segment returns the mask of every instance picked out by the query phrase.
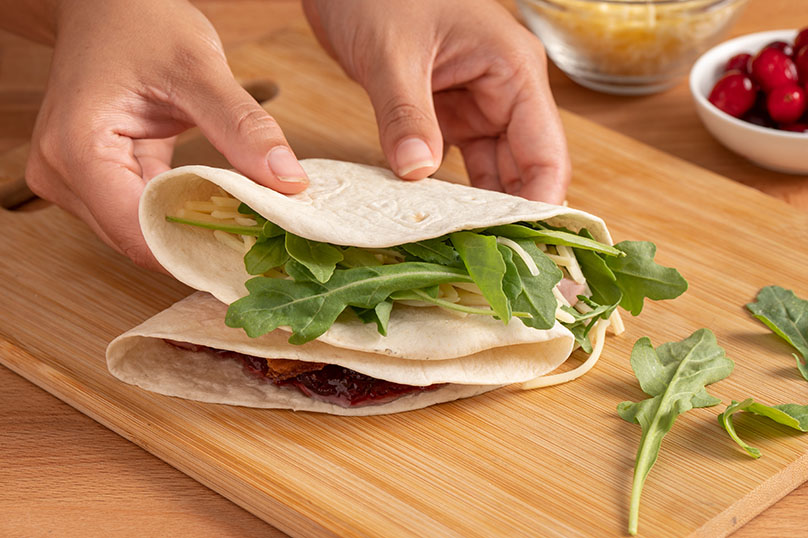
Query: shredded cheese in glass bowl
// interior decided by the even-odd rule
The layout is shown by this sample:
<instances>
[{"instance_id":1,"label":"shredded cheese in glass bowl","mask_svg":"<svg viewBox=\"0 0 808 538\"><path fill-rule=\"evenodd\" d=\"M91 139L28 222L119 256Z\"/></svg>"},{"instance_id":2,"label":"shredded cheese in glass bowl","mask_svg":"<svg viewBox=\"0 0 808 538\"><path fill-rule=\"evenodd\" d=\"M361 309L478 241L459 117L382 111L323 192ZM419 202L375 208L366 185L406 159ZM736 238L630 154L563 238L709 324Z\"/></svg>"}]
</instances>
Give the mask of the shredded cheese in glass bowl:
<instances>
[{"instance_id":1,"label":"shredded cheese in glass bowl","mask_svg":"<svg viewBox=\"0 0 808 538\"><path fill-rule=\"evenodd\" d=\"M704 51L720 40L734 21L747 0L516 0L527 25L541 40L549 56L558 67L579 84L603 92L628 95L648 94L668 89L687 73L694 60Z\"/></svg>"}]
</instances>

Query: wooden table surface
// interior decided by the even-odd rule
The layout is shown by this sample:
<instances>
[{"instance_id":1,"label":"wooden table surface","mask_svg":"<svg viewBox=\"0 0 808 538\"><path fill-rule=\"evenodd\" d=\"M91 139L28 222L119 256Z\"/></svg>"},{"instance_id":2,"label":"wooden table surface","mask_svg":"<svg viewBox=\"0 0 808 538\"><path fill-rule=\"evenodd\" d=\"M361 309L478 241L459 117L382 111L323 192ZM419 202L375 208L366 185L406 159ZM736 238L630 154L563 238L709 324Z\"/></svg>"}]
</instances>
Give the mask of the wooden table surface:
<instances>
[{"instance_id":1,"label":"wooden table surface","mask_svg":"<svg viewBox=\"0 0 808 538\"><path fill-rule=\"evenodd\" d=\"M280 532L8 370L0 368L0 536L120 536L151 535L240 536L281 536ZM631 98L602 95L577 86L551 66L550 79L557 102L562 107L684 159L757 188L808 211L808 178L766 172L724 149L703 129L693 108L685 79L668 92L652 96ZM0 32L0 154L28 141L47 77L50 52L42 47ZM227 50L281 29L302 16L296 0L204 0L196 2L218 29ZM735 536L805 536L804 515L808 509L808 484L804 484L737 532ZM751 0L730 35L808 25L808 10L804 0Z\"/></svg>"}]
</instances>

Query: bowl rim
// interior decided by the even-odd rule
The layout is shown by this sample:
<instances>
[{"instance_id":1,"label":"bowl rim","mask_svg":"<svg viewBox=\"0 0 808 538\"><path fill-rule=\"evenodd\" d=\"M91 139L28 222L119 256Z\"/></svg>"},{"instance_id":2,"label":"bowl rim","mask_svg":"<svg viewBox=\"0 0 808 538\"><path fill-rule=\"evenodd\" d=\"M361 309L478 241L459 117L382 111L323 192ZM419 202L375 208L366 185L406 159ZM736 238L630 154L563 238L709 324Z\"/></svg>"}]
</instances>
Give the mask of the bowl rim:
<instances>
[{"instance_id":1,"label":"bowl rim","mask_svg":"<svg viewBox=\"0 0 808 538\"><path fill-rule=\"evenodd\" d=\"M710 103L706 95L698 90L697 85L702 79L696 80L695 75L706 69L705 65L712 60L720 52L734 50L743 43L754 41L777 38L781 39L796 35L799 29L779 29L741 35L718 44L704 52L694 63L689 74L689 88L692 95L699 105L724 120L740 128L754 132L789 140L808 140L808 133L801 133L770 128L757 125L740 119L730 115ZM731 55L724 60L729 60Z\"/></svg>"}]
</instances>

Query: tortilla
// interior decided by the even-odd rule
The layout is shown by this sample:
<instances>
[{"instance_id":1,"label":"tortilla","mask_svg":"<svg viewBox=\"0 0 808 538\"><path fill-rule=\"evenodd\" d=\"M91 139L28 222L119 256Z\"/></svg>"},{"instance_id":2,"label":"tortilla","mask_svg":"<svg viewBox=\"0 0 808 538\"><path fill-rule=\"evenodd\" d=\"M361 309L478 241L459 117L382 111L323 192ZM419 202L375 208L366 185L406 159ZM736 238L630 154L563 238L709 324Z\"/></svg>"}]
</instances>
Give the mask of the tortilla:
<instances>
[{"instance_id":1,"label":"tortilla","mask_svg":"<svg viewBox=\"0 0 808 538\"><path fill-rule=\"evenodd\" d=\"M529 380L551 371L564 361L571 351L573 340L568 331L559 325L548 331L534 331L533 342L488 349L459 358L439 360L411 360L370 352L361 352L316 340L299 346L287 344L288 333L278 330L255 339L248 338L243 331L226 327L223 321L227 307L207 293L197 292L113 340L107 348L107 362L110 372L119 379L157 393L200 401L253 407L301 410L343 415L370 415L400 412L472 396L510 384ZM190 351L167 344L164 339L179 341L268 358L279 358L336 364L376 378L404 384L424 386L439 383L448 383L439 389L409 395L385 404L346 408L309 398L295 389L276 386L245 373L237 362ZM484 325L469 321L483 316L461 318L441 311L434 314L433 322L453 338L464 339L481 332L490 339L500 334L498 325ZM404 307L406 317L424 317L417 309ZM441 340L433 343L440 349Z\"/></svg>"},{"instance_id":2,"label":"tortilla","mask_svg":"<svg viewBox=\"0 0 808 538\"><path fill-rule=\"evenodd\" d=\"M225 327L226 305L248 294L244 283L252 277L245 271L242 254L216 240L211 231L165 221L188 201L203 200L224 190L288 232L314 241L367 248L382 248L434 238L456 231L524 221L542 221L576 231L586 227L599 242L613 243L601 219L580 211L432 179L410 182L399 180L390 171L366 165L315 159L301 161L311 182L308 190L290 197L261 186L235 172L201 166L184 166L157 176L148 183L140 202L140 218L143 235L158 261L181 282L208 294L195 294L114 340L107 349L108 368L116 377L155 392L209 402L354 415L393 413L475 395L504 385L531 380L552 371L570 355L575 337L558 322L549 330L535 330L514 319L508 325L490 316L458 316L438 308L394 307L386 336L380 335L375 325L356 320L340 321L314 341L296 347L287 343L288 333L281 329L252 340L242 330ZM386 404L347 409L308 398L297 391L248 377L236 361L226 361L169 345L164 338L269 358L280 358L337 364L379 379L410 385L447 384L439 389L407 396Z\"/></svg>"},{"instance_id":3,"label":"tortilla","mask_svg":"<svg viewBox=\"0 0 808 538\"><path fill-rule=\"evenodd\" d=\"M202 166L185 166L160 174L149 182L141 198L139 216L143 234L152 252L163 267L179 280L195 289L209 292L227 305L248 294L244 284L251 276L245 271L242 256L214 239L209 231L166 222L165 217L176 213L186 200L206 200L220 188L242 201L270 221L296 235L312 240L346 246L382 248L434 238L456 231L526 221L543 221L575 231L586 227L596 240L612 245L611 238L602 220L579 210L532 201L498 192L483 190L430 178L414 182L401 180L388 170L371 166L321 159L310 159L300 161L310 180L310 186L300 194L288 196L259 185L236 172Z\"/></svg>"}]
</instances>

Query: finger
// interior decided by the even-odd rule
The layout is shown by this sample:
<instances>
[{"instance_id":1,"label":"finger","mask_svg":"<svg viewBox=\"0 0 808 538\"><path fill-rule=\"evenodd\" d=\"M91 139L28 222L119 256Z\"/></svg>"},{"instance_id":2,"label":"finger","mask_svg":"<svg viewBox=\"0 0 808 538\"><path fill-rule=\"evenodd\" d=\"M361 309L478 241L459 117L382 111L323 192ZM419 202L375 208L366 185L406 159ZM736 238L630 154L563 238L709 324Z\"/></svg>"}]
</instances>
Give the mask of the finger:
<instances>
[{"instance_id":1,"label":"finger","mask_svg":"<svg viewBox=\"0 0 808 538\"><path fill-rule=\"evenodd\" d=\"M434 173L440 165L443 148L443 138L436 118L431 89L431 62L413 60L417 56L398 53L400 60L386 57L373 72L371 79L364 83L375 111L382 148L391 167L399 177L406 179L421 179Z\"/></svg>"},{"instance_id":2,"label":"finger","mask_svg":"<svg viewBox=\"0 0 808 538\"><path fill-rule=\"evenodd\" d=\"M69 173L65 178L66 185L81 202L88 212L80 206L73 205L73 210L98 233L100 237L139 266L154 270L163 270L150 251L140 230L138 214L138 203L146 181L139 175L142 169L135 156L134 144L131 139L112 133L104 133L94 140L90 148L81 148L75 152L76 158L71 164Z\"/></svg>"},{"instance_id":3,"label":"finger","mask_svg":"<svg viewBox=\"0 0 808 538\"><path fill-rule=\"evenodd\" d=\"M462 90L447 90L436 93L433 97L436 113L441 130L447 141L454 144L461 145L475 140L481 137L495 137L504 130L505 120L500 124L496 124L480 109L480 103L476 100L473 92L464 89Z\"/></svg>"},{"instance_id":4,"label":"finger","mask_svg":"<svg viewBox=\"0 0 808 538\"><path fill-rule=\"evenodd\" d=\"M179 105L200 128L209 141L226 157L235 168L258 183L284 193L296 193L305 189L308 184L308 178L276 122L235 80L225 66L208 74L202 84L196 79L193 86L179 92Z\"/></svg>"},{"instance_id":5,"label":"finger","mask_svg":"<svg viewBox=\"0 0 808 538\"><path fill-rule=\"evenodd\" d=\"M503 187L500 181L497 163L496 140L491 138L481 138L465 143L460 147L464 160L471 185L480 188L503 192Z\"/></svg>"},{"instance_id":6,"label":"finger","mask_svg":"<svg viewBox=\"0 0 808 538\"><path fill-rule=\"evenodd\" d=\"M518 193L525 198L559 204L563 202L570 182L570 163L564 133L557 110L550 94L549 86L540 91L526 89L513 109L511 120L507 130L510 152L518 169L522 185Z\"/></svg>"},{"instance_id":7,"label":"finger","mask_svg":"<svg viewBox=\"0 0 808 538\"><path fill-rule=\"evenodd\" d=\"M26 170L26 179L32 191L40 197L53 203L75 217L85 222L97 237L114 250L120 254L125 255L123 251L110 237L100 225L87 207L67 186L63 179L57 175L55 171L36 155L32 155ZM167 273L149 251L142 256L141 265L148 269Z\"/></svg>"},{"instance_id":8,"label":"finger","mask_svg":"<svg viewBox=\"0 0 808 538\"><path fill-rule=\"evenodd\" d=\"M141 176L147 180L165 171L169 170L176 136L165 139L155 139L135 140L133 143L133 153L141 168Z\"/></svg>"},{"instance_id":9,"label":"finger","mask_svg":"<svg viewBox=\"0 0 808 538\"><path fill-rule=\"evenodd\" d=\"M523 185L519 170L511 152L507 136L502 134L496 141L496 158L500 181L505 191L512 194L517 194L521 195L521 189Z\"/></svg>"}]
</instances>

